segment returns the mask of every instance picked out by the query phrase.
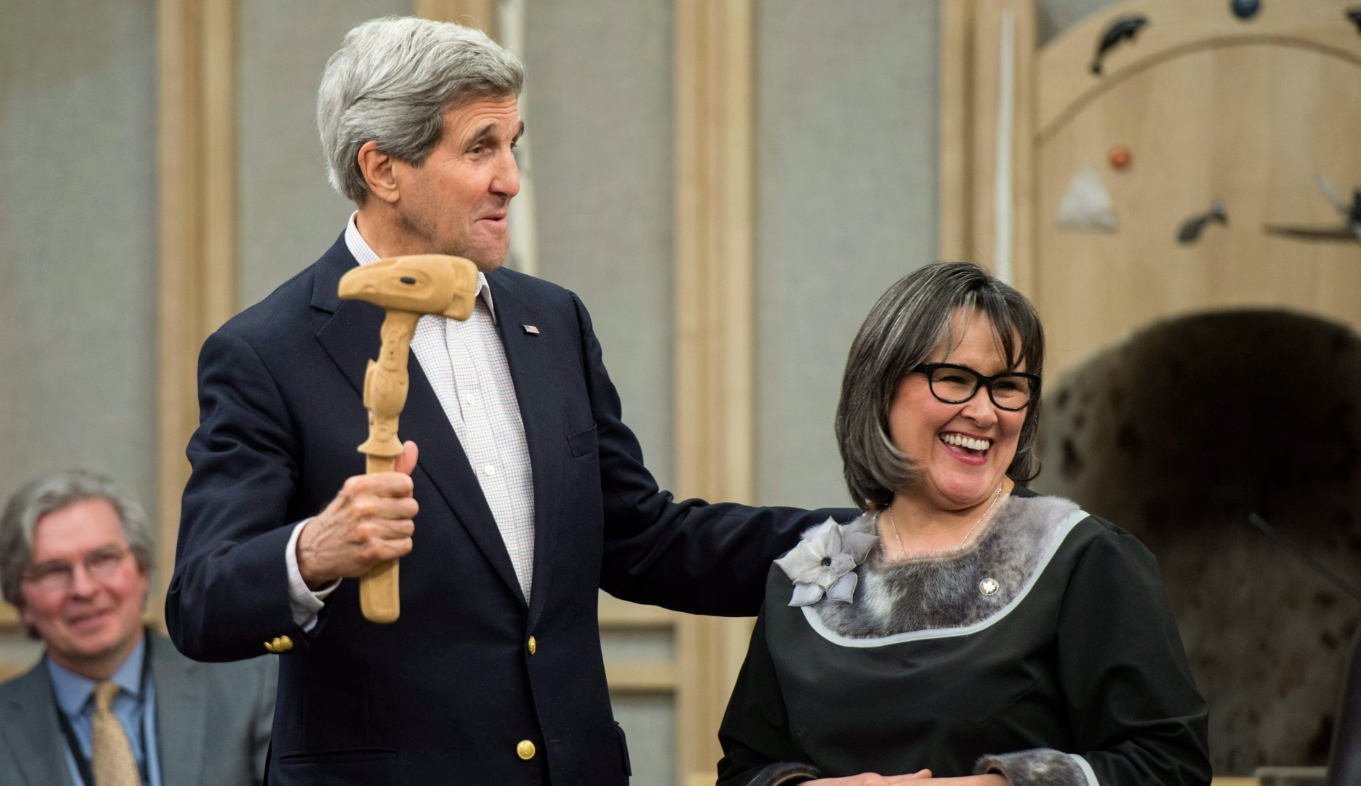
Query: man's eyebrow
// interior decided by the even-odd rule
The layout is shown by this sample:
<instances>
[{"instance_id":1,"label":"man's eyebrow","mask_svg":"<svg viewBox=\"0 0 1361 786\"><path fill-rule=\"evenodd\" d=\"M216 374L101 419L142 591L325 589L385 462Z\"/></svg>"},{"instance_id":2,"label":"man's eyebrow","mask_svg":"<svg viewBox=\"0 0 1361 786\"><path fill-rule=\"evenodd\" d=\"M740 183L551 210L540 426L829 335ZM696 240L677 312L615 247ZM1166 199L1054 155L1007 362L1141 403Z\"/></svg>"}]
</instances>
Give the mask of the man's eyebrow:
<instances>
[{"instance_id":1,"label":"man's eyebrow","mask_svg":"<svg viewBox=\"0 0 1361 786\"><path fill-rule=\"evenodd\" d=\"M491 133L495 127L495 123L489 123L477 131L477 132L468 142L469 145L480 141Z\"/></svg>"},{"instance_id":2,"label":"man's eyebrow","mask_svg":"<svg viewBox=\"0 0 1361 786\"><path fill-rule=\"evenodd\" d=\"M493 132L496 127L496 123L489 123L478 130L475 135L466 143L470 146L482 140ZM522 119L512 140L517 139L524 134L526 126Z\"/></svg>"}]
</instances>

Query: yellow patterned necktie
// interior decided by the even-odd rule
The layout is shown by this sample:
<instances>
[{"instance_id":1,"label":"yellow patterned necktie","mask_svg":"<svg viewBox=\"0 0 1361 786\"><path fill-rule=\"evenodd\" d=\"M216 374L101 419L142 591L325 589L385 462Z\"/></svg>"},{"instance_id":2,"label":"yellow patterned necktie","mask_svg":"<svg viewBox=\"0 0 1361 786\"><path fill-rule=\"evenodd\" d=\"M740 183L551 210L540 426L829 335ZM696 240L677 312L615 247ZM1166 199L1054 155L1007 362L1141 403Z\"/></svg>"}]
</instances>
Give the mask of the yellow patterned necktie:
<instances>
[{"instance_id":1,"label":"yellow patterned necktie","mask_svg":"<svg viewBox=\"0 0 1361 786\"><path fill-rule=\"evenodd\" d=\"M92 765L95 782L94 786L141 786L141 779L128 737L122 724L112 710L112 704L120 689L116 683L106 680L96 684L94 692L95 704L92 728Z\"/></svg>"}]
</instances>

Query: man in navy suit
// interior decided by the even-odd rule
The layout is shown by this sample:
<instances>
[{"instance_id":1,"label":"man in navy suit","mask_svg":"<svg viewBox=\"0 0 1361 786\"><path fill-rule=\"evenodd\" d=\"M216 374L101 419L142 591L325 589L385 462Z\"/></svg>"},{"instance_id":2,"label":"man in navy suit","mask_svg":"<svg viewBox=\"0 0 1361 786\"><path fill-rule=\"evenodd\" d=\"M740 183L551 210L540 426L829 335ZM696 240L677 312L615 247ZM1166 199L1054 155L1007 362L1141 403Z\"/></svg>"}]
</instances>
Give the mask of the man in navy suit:
<instances>
[{"instance_id":1,"label":"man in navy suit","mask_svg":"<svg viewBox=\"0 0 1361 786\"><path fill-rule=\"evenodd\" d=\"M318 261L207 339L199 370L201 424L187 449L193 472L185 492L176 568L165 608L170 632L180 651L198 660L237 660L269 652L282 653L269 779L276 783L625 784L629 767L625 740L611 713L596 619L598 587L624 599L700 614L755 615L770 562L827 513L672 500L645 469L638 443L625 424L586 310L574 293L500 267L507 251L506 208L520 187L512 149L523 130L515 102L523 80L520 62L477 31L423 20L386 18L356 27L328 64L319 95L318 119L332 184L359 205L341 237ZM336 297L338 279L354 265L417 252L452 254L472 259L480 269L475 311L467 322L423 317L413 338L410 393L399 427L409 442L395 472L366 475L356 446L367 436L361 392L366 362L378 354L381 308ZM360 613L355 577L396 556L401 558L402 617L392 625L369 624Z\"/></svg>"}]
</instances>

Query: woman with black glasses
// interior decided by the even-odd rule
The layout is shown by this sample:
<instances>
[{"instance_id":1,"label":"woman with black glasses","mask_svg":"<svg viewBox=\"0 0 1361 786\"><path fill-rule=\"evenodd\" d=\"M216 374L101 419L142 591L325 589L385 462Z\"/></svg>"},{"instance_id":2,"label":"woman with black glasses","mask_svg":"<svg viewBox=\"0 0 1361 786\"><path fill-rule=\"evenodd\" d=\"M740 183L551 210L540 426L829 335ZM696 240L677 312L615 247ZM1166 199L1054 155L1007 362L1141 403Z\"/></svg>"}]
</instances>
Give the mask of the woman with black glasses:
<instances>
[{"instance_id":1,"label":"woman with black glasses","mask_svg":"<svg viewBox=\"0 0 1361 786\"><path fill-rule=\"evenodd\" d=\"M899 281L876 304L850 348L836 424L849 490L866 514L843 526L830 521L805 533L798 546L774 564L768 580L766 601L720 731L725 756L718 766L721 786L779 786L803 782L863 786L942 778L982 786L1137 786L1209 784L1205 703L1194 685L1154 558L1135 538L1064 499L1037 495L1023 486L1039 473L1033 450L1039 411L1044 339L1037 313L1019 293L971 263L930 264Z\"/></svg>"}]
</instances>

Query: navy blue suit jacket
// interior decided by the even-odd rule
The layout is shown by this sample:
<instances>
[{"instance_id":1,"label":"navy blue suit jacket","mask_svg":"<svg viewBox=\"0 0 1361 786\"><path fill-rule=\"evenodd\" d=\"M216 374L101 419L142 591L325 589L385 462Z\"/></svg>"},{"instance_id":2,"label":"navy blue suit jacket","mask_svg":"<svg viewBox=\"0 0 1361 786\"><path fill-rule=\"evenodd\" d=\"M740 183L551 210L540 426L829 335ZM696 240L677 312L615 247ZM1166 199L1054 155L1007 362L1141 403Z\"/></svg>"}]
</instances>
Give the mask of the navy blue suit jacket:
<instances>
[{"instance_id":1,"label":"navy blue suit jacket","mask_svg":"<svg viewBox=\"0 0 1361 786\"><path fill-rule=\"evenodd\" d=\"M588 314L574 293L504 268L488 275L502 341L516 390L532 464L536 531L532 601L527 604L492 515L457 437L413 354L410 390L398 433L421 446L413 493L419 504L413 552L401 561L402 618L391 626L368 623L360 613L356 581L344 581L330 597L311 633L300 630L291 617L284 552L294 523L323 509L349 476L364 473L363 457L355 450L368 431L360 392L367 360L378 355L381 308L337 298L338 278L356 263L341 238L319 261L214 333L202 348L199 372L200 426L187 448L192 471L184 496L175 570L166 603L167 626L179 650L195 660L224 661L261 656L264 642L288 634L296 646L282 656L269 776L277 784L323 783L625 784L628 765L623 735L613 720L598 636L597 588L624 599L703 615L756 615L771 560L792 546L799 532L833 513L674 501L645 469L637 440L621 420L619 398L607 375ZM539 752L527 762L515 755L518 741L531 740ZM526 651L529 636L537 638L536 654Z\"/></svg>"}]
</instances>

